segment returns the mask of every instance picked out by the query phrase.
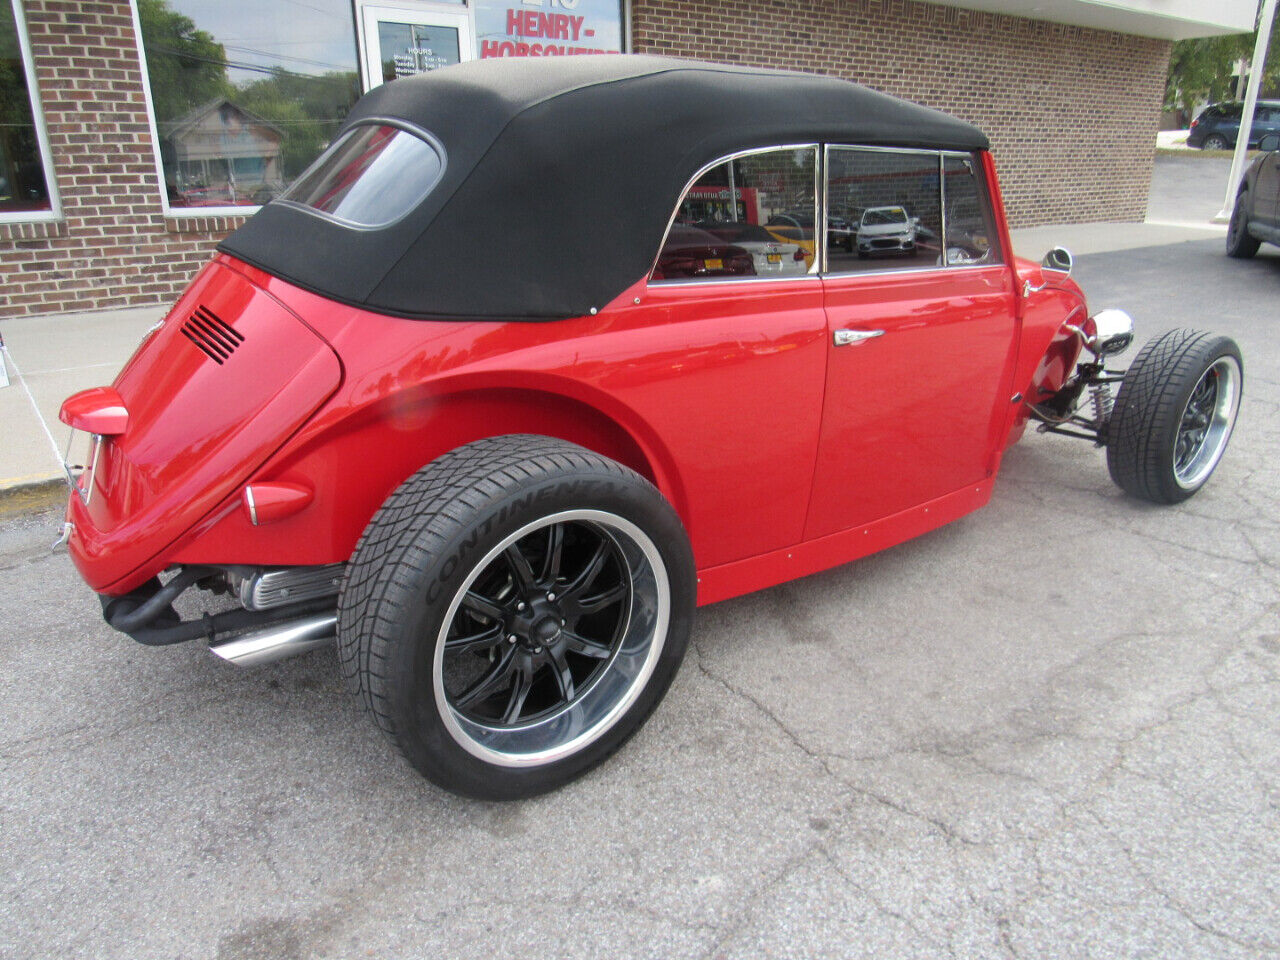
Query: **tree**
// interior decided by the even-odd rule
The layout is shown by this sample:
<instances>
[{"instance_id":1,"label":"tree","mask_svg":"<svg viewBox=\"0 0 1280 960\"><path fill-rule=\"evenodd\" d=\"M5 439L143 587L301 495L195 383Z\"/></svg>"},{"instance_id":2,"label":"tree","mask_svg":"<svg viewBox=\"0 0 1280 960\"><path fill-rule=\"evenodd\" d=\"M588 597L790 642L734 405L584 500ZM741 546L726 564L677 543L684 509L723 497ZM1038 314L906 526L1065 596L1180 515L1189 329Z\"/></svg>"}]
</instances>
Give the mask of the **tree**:
<instances>
[{"instance_id":1,"label":"tree","mask_svg":"<svg viewBox=\"0 0 1280 960\"><path fill-rule=\"evenodd\" d=\"M234 89L228 79L225 49L209 32L198 29L192 19L170 9L164 0L137 0L156 120L160 123L180 117L193 108L222 96L229 96Z\"/></svg>"},{"instance_id":2,"label":"tree","mask_svg":"<svg viewBox=\"0 0 1280 960\"><path fill-rule=\"evenodd\" d=\"M276 67L269 78L250 83L235 98L238 105L285 130L285 139L282 148L282 164L284 177L287 182L300 174L330 141L359 94L358 76L353 72L330 72L317 76L296 74Z\"/></svg>"},{"instance_id":3,"label":"tree","mask_svg":"<svg viewBox=\"0 0 1280 960\"><path fill-rule=\"evenodd\" d=\"M1249 59L1252 55L1257 33L1253 33L1178 41L1173 45L1167 78L1164 104L1165 110L1181 110L1188 114L1200 103L1234 98L1235 93L1232 78L1236 61ZM1270 38L1262 84L1264 93L1280 84L1280 20L1278 20Z\"/></svg>"}]
</instances>

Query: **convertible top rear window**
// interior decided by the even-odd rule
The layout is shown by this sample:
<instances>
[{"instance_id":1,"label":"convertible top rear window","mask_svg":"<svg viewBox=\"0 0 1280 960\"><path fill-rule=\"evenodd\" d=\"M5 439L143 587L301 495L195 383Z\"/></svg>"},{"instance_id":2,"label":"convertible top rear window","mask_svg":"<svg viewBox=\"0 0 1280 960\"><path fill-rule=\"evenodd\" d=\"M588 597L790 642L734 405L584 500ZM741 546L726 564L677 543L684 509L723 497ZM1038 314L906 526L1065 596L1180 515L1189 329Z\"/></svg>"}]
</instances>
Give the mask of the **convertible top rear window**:
<instances>
[{"instance_id":1,"label":"convertible top rear window","mask_svg":"<svg viewBox=\"0 0 1280 960\"><path fill-rule=\"evenodd\" d=\"M342 222L361 227L378 227L388 225L416 207L437 183L444 169L444 159L440 150L424 139L399 127L386 124L364 124L355 127L328 149L317 161L280 199L303 206Z\"/></svg>"}]
</instances>

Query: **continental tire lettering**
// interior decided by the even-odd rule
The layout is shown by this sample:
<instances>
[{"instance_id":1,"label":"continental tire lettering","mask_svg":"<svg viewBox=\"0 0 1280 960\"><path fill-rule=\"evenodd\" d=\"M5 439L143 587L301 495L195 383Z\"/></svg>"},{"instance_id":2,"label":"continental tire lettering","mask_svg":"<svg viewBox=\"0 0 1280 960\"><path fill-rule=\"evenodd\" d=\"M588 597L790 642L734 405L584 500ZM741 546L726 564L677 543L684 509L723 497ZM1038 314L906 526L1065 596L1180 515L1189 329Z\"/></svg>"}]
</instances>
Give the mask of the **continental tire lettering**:
<instances>
[{"instance_id":1,"label":"continental tire lettering","mask_svg":"<svg viewBox=\"0 0 1280 960\"><path fill-rule=\"evenodd\" d=\"M521 513L550 500L562 498L569 500L581 494L589 486L593 491L611 495L618 491L618 484L609 480L567 479L558 483L546 486L505 504L494 514L489 515L466 535L455 551L441 563L438 574L426 591L426 599L432 603L441 596L450 580L462 564L464 553L473 550L483 538L488 536L496 523L500 527L506 526L510 520Z\"/></svg>"}]
</instances>

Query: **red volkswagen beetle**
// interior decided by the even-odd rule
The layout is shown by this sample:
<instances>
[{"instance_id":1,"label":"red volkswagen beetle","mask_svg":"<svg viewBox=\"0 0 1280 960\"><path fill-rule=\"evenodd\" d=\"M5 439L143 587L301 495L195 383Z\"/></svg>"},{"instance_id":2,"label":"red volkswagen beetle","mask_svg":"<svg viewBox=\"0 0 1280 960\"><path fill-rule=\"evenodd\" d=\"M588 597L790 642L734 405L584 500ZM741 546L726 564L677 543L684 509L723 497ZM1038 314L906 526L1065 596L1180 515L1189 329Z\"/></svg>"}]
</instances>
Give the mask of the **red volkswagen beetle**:
<instances>
[{"instance_id":1,"label":"red volkswagen beetle","mask_svg":"<svg viewBox=\"0 0 1280 960\"><path fill-rule=\"evenodd\" d=\"M1113 478L1132 495L1169 503L1192 495L1215 469L1231 435L1243 381L1239 350L1226 338L1179 330L1148 344L1125 375L1106 366L1133 336L1119 310L1088 315L1066 251L1053 250L1041 266L1013 258L987 138L960 120L832 78L631 56L473 62L381 86L358 103L335 142L284 195L230 236L113 383L66 400L61 419L91 436L91 454L73 481L64 537L112 626L149 645L204 639L223 658L253 664L336 641L344 678L390 740L432 781L471 797L516 798L559 786L616 750L660 701L684 655L694 608L881 551L987 503L1003 452L1029 422L1104 445ZM756 270L752 254L719 239L790 218L812 224L888 206L910 210L922 248L914 258L863 259L807 227L804 270ZM185 594L206 598L204 615L179 617L173 602ZM697 208L698 228L679 222L680 210Z\"/></svg>"}]
</instances>

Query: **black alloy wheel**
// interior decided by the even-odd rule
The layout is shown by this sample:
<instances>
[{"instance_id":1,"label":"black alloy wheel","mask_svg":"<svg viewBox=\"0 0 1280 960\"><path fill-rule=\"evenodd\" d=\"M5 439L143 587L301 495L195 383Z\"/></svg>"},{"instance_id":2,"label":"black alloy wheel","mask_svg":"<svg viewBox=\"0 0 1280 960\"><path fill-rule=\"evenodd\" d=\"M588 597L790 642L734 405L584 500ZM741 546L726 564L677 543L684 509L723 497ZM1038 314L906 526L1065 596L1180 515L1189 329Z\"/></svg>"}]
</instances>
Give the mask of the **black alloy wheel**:
<instances>
[{"instance_id":1,"label":"black alloy wheel","mask_svg":"<svg viewBox=\"0 0 1280 960\"><path fill-rule=\"evenodd\" d=\"M520 799L561 786L610 756L636 731L662 698L682 660L691 627L697 583L692 553L681 521L662 494L640 475L610 459L557 439L514 434L480 440L446 453L406 480L373 516L355 551L339 595L338 648L344 678L383 732L421 774L456 794L486 799Z\"/></svg>"},{"instance_id":2,"label":"black alloy wheel","mask_svg":"<svg viewBox=\"0 0 1280 960\"><path fill-rule=\"evenodd\" d=\"M543 719L576 704L617 653L625 636L632 591L631 571L622 548L606 528L588 522L553 522L512 542L480 574L464 594L447 632L443 648L443 683L447 701L463 718L495 728L513 727Z\"/></svg>"}]
</instances>

